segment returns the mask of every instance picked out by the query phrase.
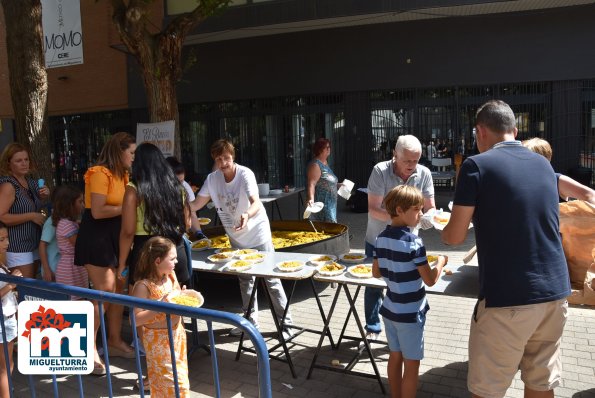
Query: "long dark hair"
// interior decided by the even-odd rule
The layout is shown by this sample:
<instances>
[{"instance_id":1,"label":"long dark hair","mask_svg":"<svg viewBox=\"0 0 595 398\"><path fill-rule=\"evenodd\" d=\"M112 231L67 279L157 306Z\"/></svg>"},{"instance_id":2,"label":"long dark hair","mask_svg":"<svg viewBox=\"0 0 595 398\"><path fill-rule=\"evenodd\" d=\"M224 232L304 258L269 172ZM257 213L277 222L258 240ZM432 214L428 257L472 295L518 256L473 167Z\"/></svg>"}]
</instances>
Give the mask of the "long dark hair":
<instances>
[{"instance_id":1,"label":"long dark hair","mask_svg":"<svg viewBox=\"0 0 595 398\"><path fill-rule=\"evenodd\" d=\"M181 242L182 236L186 228L185 217L185 210L189 203L185 198L185 191L161 152L154 144L144 143L137 147L132 168L131 179L136 186L139 203L144 204L144 228L152 235L160 235L171 240L177 245Z\"/></svg>"}]
</instances>

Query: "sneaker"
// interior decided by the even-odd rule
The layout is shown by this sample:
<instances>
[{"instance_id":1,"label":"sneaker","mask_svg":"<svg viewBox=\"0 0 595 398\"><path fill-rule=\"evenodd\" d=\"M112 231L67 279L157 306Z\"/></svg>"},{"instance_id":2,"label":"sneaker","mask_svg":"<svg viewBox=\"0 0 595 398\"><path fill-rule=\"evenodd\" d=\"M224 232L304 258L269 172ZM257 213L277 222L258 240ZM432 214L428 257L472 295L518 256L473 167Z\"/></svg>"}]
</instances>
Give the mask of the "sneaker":
<instances>
[{"instance_id":1,"label":"sneaker","mask_svg":"<svg viewBox=\"0 0 595 398\"><path fill-rule=\"evenodd\" d=\"M229 333L229 336L236 337L238 337L242 335L243 331L240 327L236 327L232 329L231 329ZM254 326L258 329L258 324L252 322Z\"/></svg>"},{"instance_id":2,"label":"sneaker","mask_svg":"<svg viewBox=\"0 0 595 398\"><path fill-rule=\"evenodd\" d=\"M372 332L367 332L366 335L366 339L369 341L373 341L378 340L379 336L380 333ZM365 346L365 344L363 340L359 343L358 349L363 349Z\"/></svg>"}]
</instances>

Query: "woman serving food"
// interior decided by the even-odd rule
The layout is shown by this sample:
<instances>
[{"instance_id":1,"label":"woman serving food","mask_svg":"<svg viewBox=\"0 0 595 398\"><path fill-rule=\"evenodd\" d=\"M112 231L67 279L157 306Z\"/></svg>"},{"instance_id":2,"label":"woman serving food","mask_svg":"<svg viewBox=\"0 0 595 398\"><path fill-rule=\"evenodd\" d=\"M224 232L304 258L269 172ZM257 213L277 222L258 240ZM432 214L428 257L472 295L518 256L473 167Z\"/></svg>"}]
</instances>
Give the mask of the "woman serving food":
<instances>
[{"instance_id":1,"label":"woman serving food","mask_svg":"<svg viewBox=\"0 0 595 398\"><path fill-rule=\"evenodd\" d=\"M224 139L219 139L211 147L211 156L215 162L216 170L209 175L194 201L190 204L193 211L197 211L206 205L212 199L219 218L229 238L232 248L237 249L256 249L260 251L274 251L269 221L265 210L258 194L258 188L254 173L248 168L235 163L235 148L231 142ZM252 323L257 327L258 307L255 293L253 307L249 308L250 297L254 286L255 278L248 275L238 275L244 312ZM270 292L273 306L277 317L282 320L287 301L281 282L278 278L266 278L265 281ZM241 334L241 329L235 327L229 334L236 336ZM285 319L285 324L291 324L291 317L289 312ZM283 334L291 334L288 328Z\"/></svg>"}]
</instances>

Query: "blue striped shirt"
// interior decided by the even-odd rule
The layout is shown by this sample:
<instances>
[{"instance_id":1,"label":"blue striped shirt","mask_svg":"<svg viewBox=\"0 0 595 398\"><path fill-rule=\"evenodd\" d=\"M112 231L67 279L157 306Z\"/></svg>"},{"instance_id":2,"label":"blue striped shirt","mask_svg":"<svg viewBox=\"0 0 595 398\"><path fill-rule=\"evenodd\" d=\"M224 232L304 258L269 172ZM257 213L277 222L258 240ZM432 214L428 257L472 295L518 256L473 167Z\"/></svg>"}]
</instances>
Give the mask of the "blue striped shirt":
<instances>
[{"instance_id":1,"label":"blue striped shirt","mask_svg":"<svg viewBox=\"0 0 595 398\"><path fill-rule=\"evenodd\" d=\"M380 272L387 285L387 292L380 310L380 314L389 319L396 322L409 323L419 322L430 308L426 296L425 288L417 267L427 263L426 251L421 238L409 232L409 227L394 227L389 225L377 238L373 257L378 260Z\"/></svg>"}]
</instances>

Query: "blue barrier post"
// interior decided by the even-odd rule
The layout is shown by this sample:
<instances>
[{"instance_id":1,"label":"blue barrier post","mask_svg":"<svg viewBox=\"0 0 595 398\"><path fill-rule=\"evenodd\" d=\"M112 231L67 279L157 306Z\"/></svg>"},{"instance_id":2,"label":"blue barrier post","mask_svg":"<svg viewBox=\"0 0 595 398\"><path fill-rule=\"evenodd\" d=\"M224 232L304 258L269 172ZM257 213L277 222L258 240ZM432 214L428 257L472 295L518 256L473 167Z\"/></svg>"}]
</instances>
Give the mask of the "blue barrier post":
<instances>
[{"instance_id":1,"label":"blue barrier post","mask_svg":"<svg viewBox=\"0 0 595 398\"><path fill-rule=\"evenodd\" d=\"M220 394L220 387L218 366L212 322L224 323L236 327L240 327L244 333L252 342L256 351L259 386L259 397L264 398L272 398L269 358L266 344L260 332L246 319L236 314L201 308L196 308L161 302L89 289L69 286L61 284L3 274L0 274L0 281L16 284L18 289L22 289L30 294L49 295L77 296L84 299L98 301L105 356L109 397L113 396L111 377L111 373L109 369L109 353L105 333L105 326L103 320L103 302L119 304L132 308L138 307L167 314L166 318L168 324L170 345L173 345L170 315L175 315L203 320L207 322L210 343L212 348L212 361L215 389L219 398ZM135 344L137 370L141 380L139 384L142 386L142 377L136 333L136 324L133 316L131 319ZM0 320L4 337L4 319L0 307ZM35 396L35 389L32 383L29 395ZM83 397L82 384L79 377L79 392ZM9 381L12 387L12 375L8 371ZM179 396L179 388L176 382L176 395ZM8 352L5 347L4 354L7 359ZM175 370L175 360L172 353L173 365ZM143 390L140 395L144 396ZM57 387L54 388L57 394Z\"/></svg>"}]
</instances>

